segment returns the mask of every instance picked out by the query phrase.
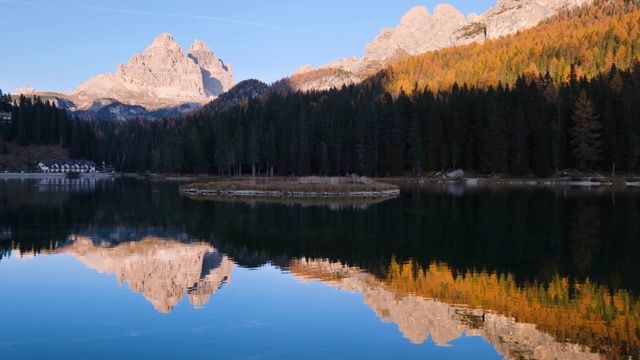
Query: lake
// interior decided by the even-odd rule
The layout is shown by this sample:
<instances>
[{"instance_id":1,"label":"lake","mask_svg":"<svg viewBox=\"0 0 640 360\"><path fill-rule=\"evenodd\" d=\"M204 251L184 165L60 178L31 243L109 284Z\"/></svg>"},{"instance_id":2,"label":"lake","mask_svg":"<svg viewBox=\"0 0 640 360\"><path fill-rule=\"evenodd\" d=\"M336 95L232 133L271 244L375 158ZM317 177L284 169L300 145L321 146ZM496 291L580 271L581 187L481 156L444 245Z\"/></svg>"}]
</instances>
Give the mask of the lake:
<instances>
[{"instance_id":1,"label":"lake","mask_svg":"<svg viewBox=\"0 0 640 360\"><path fill-rule=\"evenodd\" d=\"M358 201L290 203L189 198L178 193L178 183L124 179L32 180L0 180L0 353L3 359L75 358L186 358L195 356L220 359L327 358L348 359L433 358L438 359L565 358L640 358L640 191L628 189L403 185L399 198L369 202Z\"/></svg>"}]
</instances>

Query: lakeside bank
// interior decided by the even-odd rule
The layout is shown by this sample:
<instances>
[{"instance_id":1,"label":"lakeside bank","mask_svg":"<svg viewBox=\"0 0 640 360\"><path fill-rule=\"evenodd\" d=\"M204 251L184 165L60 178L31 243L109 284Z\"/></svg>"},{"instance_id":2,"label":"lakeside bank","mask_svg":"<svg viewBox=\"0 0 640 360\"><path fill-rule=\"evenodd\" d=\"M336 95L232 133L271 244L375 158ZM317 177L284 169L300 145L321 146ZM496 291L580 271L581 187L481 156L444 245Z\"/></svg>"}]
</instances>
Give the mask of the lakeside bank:
<instances>
[{"instance_id":1,"label":"lakeside bank","mask_svg":"<svg viewBox=\"0 0 640 360\"><path fill-rule=\"evenodd\" d=\"M63 179L68 178L66 173L0 173L0 179ZM78 178L83 179L104 179L113 177L113 174L103 173L80 173Z\"/></svg>"}]
</instances>

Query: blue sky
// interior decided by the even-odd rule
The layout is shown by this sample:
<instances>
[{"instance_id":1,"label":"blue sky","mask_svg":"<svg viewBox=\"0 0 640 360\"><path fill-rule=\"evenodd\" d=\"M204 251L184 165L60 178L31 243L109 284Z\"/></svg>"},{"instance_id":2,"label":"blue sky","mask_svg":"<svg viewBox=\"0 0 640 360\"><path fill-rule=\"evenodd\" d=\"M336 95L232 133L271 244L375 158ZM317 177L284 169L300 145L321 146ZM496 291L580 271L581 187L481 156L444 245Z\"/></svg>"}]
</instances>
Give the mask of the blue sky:
<instances>
[{"instance_id":1,"label":"blue sky","mask_svg":"<svg viewBox=\"0 0 640 360\"><path fill-rule=\"evenodd\" d=\"M299 66L311 64L317 67L337 59L352 56L362 57L365 45L373 39L383 27L396 27L403 14L415 6L424 5L432 14L436 5L445 1L379 0L158 0L51 0L0 0L0 9L3 38L0 54L0 89L8 93L26 84L40 91L72 91L83 82L96 75L115 71L119 62L127 63L133 54L142 52L161 33L170 33L186 51L196 37L207 43L218 57L232 65L234 78L239 81L254 78L270 83L291 74ZM497 0L447 0L466 15L470 12L483 13Z\"/></svg>"}]
</instances>

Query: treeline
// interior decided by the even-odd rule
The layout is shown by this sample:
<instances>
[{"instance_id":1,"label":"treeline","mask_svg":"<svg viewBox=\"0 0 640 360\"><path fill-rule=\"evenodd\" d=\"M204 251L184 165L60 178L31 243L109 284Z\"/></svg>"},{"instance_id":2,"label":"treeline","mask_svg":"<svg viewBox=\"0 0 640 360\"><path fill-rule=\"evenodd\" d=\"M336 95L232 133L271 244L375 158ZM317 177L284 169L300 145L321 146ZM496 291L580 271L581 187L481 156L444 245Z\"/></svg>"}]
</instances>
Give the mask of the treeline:
<instances>
[{"instance_id":1,"label":"treeline","mask_svg":"<svg viewBox=\"0 0 640 360\"><path fill-rule=\"evenodd\" d=\"M640 65L636 64L633 71L622 71L614 67L607 73L589 80L584 76L579 80L572 70L568 84L557 87L550 75L534 78L522 75L512 87L499 85L485 89L454 85L450 91L433 92L416 87L393 98L380 84L345 87L324 92L302 93L271 93L223 111L204 109L190 115L153 122L140 120L122 122L102 121L79 121L47 101L22 96L11 107L12 121L1 126L4 141L15 141L19 144L51 144L69 148L72 158L86 158L115 165L118 170L129 172L208 173L223 175L257 174L298 175L341 175L355 173L371 176L391 176L426 173L456 168L487 174L499 174L548 176L559 170L571 168L593 171L637 173L640 157Z\"/></svg>"},{"instance_id":2,"label":"treeline","mask_svg":"<svg viewBox=\"0 0 640 360\"><path fill-rule=\"evenodd\" d=\"M381 80L386 90L397 96L401 89L410 89L417 81L420 88L428 87L432 91L450 90L454 82L465 83L486 89L490 85L496 87L499 82L512 85L523 73L535 77L548 73L557 86L569 81L572 69L579 77L592 78L615 65L618 69L629 69L640 57L640 0L595 0L593 4L562 12L533 28L500 39L488 40L482 44L476 43L434 51L410 58L384 71Z\"/></svg>"},{"instance_id":3,"label":"treeline","mask_svg":"<svg viewBox=\"0 0 640 360\"><path fill-rule=\"evenodd\" d=\"M17 101L13 101L9 94L3 96L0 90L0 98L4 99L0 102L0 106L3 110L11 113L11 122L3 122L0 126L3 141L8 142L14 141L21 146L25 146L30 144L43 145L57 145L65 148L71 145L71 139L74 134L74 129L80 128L79 123L74 127L73 120L64 109L59 109L53 103L47 100L43 101L39 96L27 97L21 94Z\"/></svg>"},{"instance_id":4,"label":"treeline","mask_svg":"<svg viewBox=\"0 0 640 360\"><path fill-rule=\"evenodd\" d=\"M409 92L401 91L398 97L393 97L379 86L351 86L325 92L281 94L272 93L224 111L203 110L187 116L154 122L140 120L114 123L106 121L83 122L80 131L82 143L72 148L74 156L112 164L122 171L141 171L195 173L213 173L223 175L257 174L302 175L341 175L353 173L375 176L414 174L457 168L489 174L506 173L514 175L534 174L545 177L560 169L573 168L594 171L611 171L636 172L640 156L640 65L636 64L633 71L621 71L614 67L607 73L589 80L584 77L580 81L572 70L568 84L557 87L550 75L533 79L523 75L511 86L489 87L485 89L454 85L450 91L433 92L415 87Z\"/></svg>"},{"instance_id":5,"label":"treeline","mask_svg":"<svg viewBox=\"0 0 640 360\"><path fill-rule=\"evenodd\" d=\"M8 94L3 93L1 89L0 90L0 111L9 112L11 112L12 106L12 99L11 95L7 93Z\"/></svg>"}]
</instances>

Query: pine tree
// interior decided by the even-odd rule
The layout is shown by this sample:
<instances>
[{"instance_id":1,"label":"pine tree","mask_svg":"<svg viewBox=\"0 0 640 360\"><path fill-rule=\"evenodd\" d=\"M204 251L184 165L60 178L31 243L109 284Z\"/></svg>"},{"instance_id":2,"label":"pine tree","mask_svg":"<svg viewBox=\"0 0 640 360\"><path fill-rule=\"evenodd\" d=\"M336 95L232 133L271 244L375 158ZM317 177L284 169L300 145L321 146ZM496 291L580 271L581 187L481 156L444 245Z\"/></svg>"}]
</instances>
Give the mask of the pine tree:
<instances>
[{"instance_id":1,"label":"pine tree","mask_svg":"<svg viewBox=\"0 0 640 360\"><path fill-rule=\"evenodd\" d=\"M575 104L572 118L574 125L570 130L571 138L570 145L572 149L573 156L575 157L576 165L579 169L587 169L587 167L596 165L601 156L601 135L602 125L599 119L599 116L595 114L595 109L591 101L587 96L586 92L583 88Z\"/></svg>"},{"instance_id":2,"label":"pine tree","mask_svg":"<svg viewBox=\"0 0 640 360\"><path fill-rule=\"evenodd\" d=\"M420 175L422 171L422 168L424 164L425 153L424 152L424 147L420 137L416 136L413 144L412 145L412 150L413 154L412 159L413 170L414 174Z\"/></svg>"},{"instance_id":3,"label":"pine tree","mask_svg":"<svg viewBox=\"0 0 640 360\"><path fill-rule=\"evenodd\" d=\"M627 161L627 167L628 171L635 171L637 166L640 159L640 137L633 133L629 135L629 140L630 146L629 155Z\"/></svg>"}]
</instances>

